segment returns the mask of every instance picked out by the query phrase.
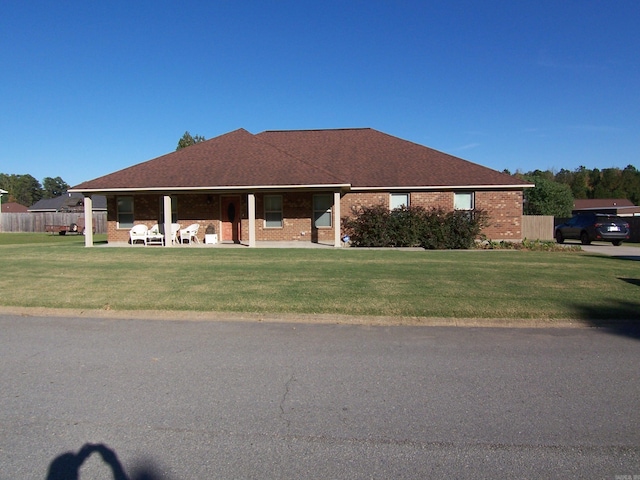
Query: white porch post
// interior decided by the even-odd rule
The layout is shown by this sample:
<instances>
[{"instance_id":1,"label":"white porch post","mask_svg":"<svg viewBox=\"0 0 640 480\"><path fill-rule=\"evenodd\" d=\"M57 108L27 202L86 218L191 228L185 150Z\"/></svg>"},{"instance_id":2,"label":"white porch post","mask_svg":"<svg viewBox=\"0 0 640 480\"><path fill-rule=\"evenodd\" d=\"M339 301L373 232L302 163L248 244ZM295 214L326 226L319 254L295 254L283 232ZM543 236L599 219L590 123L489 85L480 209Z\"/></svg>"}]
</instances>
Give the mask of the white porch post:
<instances>
[{"instance_id":1,"label":"white porch post","mask_svg":"<svg viewBox=\"0 0 640 480\"><path fill-rule=\"evenodd\" d=\"M165 247L171 247L172 245L171 238L172 240L172 222L171 201L171 197L168 195L163 195L163 201L164 223L163 222L164 233Z\"/></svg>"},{"instance_id":2,"label":"white porch post","mask_svg":"<svg viewBox=\"0 0 640 480\"><path fill-rule=\"evenodd\" d=\"M248 193L248 206L249 228L249 247L256 247L256 233L255 222L256 218L255 201L255 193Z\"/></svg>"},{"instance_id":3,"label":"white porch post","mask_svg":"<svg viewBox=\"0 0 640 480\"><path fill-rule=\"evenodd\" d=\"M84 196L84 225L85 247L93 247L93 202L91 196Z\"/></svg>"},{"instance_id":4,"label":"white porch post","mask_svg":"<svg viewBox=\"0 0 640 480\"><path fill-rule=\"evenodd\" d=\"M336 191L334 194L334 248L341 248L341 220L340 197L341 199L340 191Z\"/></svg>"},{"instance_id":5,"label":"white porch post","mask_svg":"<svg viewBox=\"0 0 640 480\"><path fill-rule=\"evenodd\" d=\"M8 194L8 192L2 189L0 189L0 231L3 231L2 216L2 197L4 194Z\"/></svg>"}]
</instances>

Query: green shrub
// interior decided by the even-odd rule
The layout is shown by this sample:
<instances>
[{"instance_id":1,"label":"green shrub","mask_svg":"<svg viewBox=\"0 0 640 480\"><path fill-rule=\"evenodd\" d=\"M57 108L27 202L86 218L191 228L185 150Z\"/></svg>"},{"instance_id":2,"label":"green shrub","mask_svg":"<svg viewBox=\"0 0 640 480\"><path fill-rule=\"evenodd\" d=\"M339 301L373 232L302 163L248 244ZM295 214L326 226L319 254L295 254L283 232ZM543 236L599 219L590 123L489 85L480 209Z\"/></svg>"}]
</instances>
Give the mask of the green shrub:
<instances>
[{"instance_id":1,"label":"green shrub","mask_svg":"<svg viewBox=\"0 0 640 480\"><path fill-rule=\"evenodd\" d=\"M346 217L342 219L343 231L348 235L353 246L383 247L390 246L390 240L387 235L389 216L389 211L382 206L376 206L372 207L362 207L353 209L353 217Z\"/></svg>"},{"instance_id":2,"label":"green shrub","mask_svg":"<svg viewBox=\"0 0 640 480\"><path fill-rule=\"evenodd\" d=\"M421 207L403 207L390 211L383 204L371 207L358 207L353 210L351 217L343 218L343 231L349 236L352 245L358 247L422 247L426 249L465 249L472 248L482 229L486 224L487 217L485 212L481 211L470 212L456 211L448 212L441 208L435 208L427 210Z\"/></svg>"},{"instance_id":3,"label":"green shrub","mask_svg":"<svg viewBox=\"0 0 640 480\"><path fill-rule=\"evenodd\" d=\"M411 247L420 246L423 227L421 220L421 212L416 209L411 209L404 207L388 212L388 230L387 234L391 241L391 246L400 247Z\"/></svg>"}]
</instances>

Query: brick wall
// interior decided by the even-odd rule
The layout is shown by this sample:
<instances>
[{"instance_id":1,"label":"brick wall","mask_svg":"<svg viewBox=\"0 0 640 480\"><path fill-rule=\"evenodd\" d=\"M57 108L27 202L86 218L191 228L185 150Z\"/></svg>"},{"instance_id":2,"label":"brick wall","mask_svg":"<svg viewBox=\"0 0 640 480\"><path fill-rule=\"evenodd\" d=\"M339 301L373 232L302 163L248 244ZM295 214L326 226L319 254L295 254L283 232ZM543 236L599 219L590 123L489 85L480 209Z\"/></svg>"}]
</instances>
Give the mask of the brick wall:
<instances>
[{"instance_id":1,"label":"brick wall","mask_svg":"<svg viewBox=\"0 0 640 480\"><path fill-rule=\"evenodd\" d=\"M283 210L283 227L269 228L265 227L264 202L264 194L256 194L256 241L301 241L324 242L333 242L334 236L334 227L327 227L315 228L312 223L313 209L313 195L322 193L334 195L332 192L290 192L282 194ZM242 239L246 241L249 237L248 209L245 195L243 199L242 212Z\"/></svg>"},{"instance_id":2,"label":"brick wall","mask_svg":"<svg viewBox=\"0 0 640 480\"><path fill-rule=\"evenodd\" d=\"M389 206L389 192L377 192L373 193L348 193L342 196L341 201L341 217L348 217L352 215L353 210L363 206L366 207L371 207L379 205Z\"/></svg>"},{"instance_id":3,"label":"brick wall","mask_svg":"<svg viewBox=\"0 0 640 480\"><path fill-rule=\"evenodd\" d=\"M264 220L264 193L256 194L256 241L307 241L332 243L334 239L334 226L325 228L316 228L312 225L313 205L313 192L287 192L282 194L283 202L283 226L279 228L266 228ZM520 240L522 236L522 191L476 191L475 196L475 208L484 210L488 213L490 225L482 232L491 240ZM221 231L221 194L177 194L178 221L183 228L193 223L199 223L201 227L198 236L203 241L206 226L212 224L219 235ZM135 195L134 200L135 225L141 223L149 227L158 222L161 205L159 195ZM389 192L370 192L368 193L347 193L341 197L341 217L350 216L354 207L362 206L389 205ZM412 192L410 199L411 205L427 208L439 207L449 210L453 209L454 192L450 191ZM109 242L129 242L129 228L117 229L116 196L109 196L107 200L108 213L107 220L107 233ZM241 241L249 241L249 231L247 195L243 194L241 198ZM321 193L332 194L331 192L314 192Z\"/></svg>"},{"instance_id":4,"label":"brick wall","mask_svg":"<svg viewBox=\"0 0 640 480\"><path fill-rule=\"evenodd\" d=\"M316 228L312 226L313 192L293 192L283 194L283 226L279 228L266 228L264 220L264 194L256 194L256 241L297 241L334 242L334 227ZM183 228L193 223L199 223L201 227L198 236L202 242L206 226L212 224L219 235L221 231L220 194L177 194L178 221ZM150 227L158 222L161 205L159 195L135 195L134 200L134 223ZM108 211L107 232L108 242L129 242L129 228L117 229L117 208L116 197L107 197ZM241 221L241 241L249 241L249 231L247 195L241 195L240 217ZM323 192L332 196L332 192Z\"/></svg>"},{"instance_id":5,"label":"brick wall","mask_svg":"<svg viewBox=\"0 0 640 480\"><path fill-rule=\"evenodd\" d=\"M427 209L432 208L441 208L447 211L453 210L454 206L454 194L450 191L431 191L427 192L415 192L411 194L410 202L412 206L420 206Z\"/></svg>"},{"instance_id":6,"label":"brick wall","mask_svg":"<svg viewBox=\"0 0 640 480\"><path fill-rule=\"evenodd\" d=\"M190 194L177 195L178 222L183 229L194 223L200 224L200 229L198 233L198 238L203 241L206 227L212 223L216 232L220 232L219 212L220 214L219 195ZM159 221L161 208L161 195L135 195L134 200L134 224L143 224L150 228ZM115 196L109 196L107 200L108 215L107 220L107 236L108 242L129 242L129 228L117 228L117 200Z\"/></svg>"},{"instance_id":7,"label":"brick wall","mask_svg":"<svg viewBox=\"0 0 640 480\"><path fill-rule=\"evenodd\" d=\"M522 240L522 213L523 195L522 191L477 191L475 194L475 205L476 209L485 210L489 216L489 225L483 230L483 234L489 239L494 240Z\"/></svg>"},{"instance_id":8,"label":"brick wall","mask_svg":"<svg viewBox=\"0 0 640 480\"><path fill-rule=\"evenodd\" d=\"M489 239L496 240L522 240L522 205L523 195L521 191L475 191L475 208L486 211L489 217L489 225L483 230L483 234ZM454 207L454 191L428 191L426 192L413 192L410 196L410 205L415 206L420 206L427 209L432 208L442 208L450 212ZM349 216L353 207L364 206L389 205L389 192L377 192L375 193L349 193L343 196L341 203L342 207L342 216Z\"/></svg>"}]
</instances>

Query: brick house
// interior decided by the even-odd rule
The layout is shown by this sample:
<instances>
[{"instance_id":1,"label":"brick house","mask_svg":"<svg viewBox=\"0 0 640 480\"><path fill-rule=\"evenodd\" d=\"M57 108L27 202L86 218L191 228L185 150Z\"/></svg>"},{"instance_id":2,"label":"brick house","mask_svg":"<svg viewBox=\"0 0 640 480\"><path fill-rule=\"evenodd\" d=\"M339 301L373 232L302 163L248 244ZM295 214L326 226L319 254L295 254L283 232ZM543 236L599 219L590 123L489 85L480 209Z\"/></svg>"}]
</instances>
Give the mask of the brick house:
<instances>
[{"instance_id":1,"label":"brick house","mask_svg":"<svg viewBox=\"0 0 640 480\"><path fill-rule=\"evenodd\" d=\"M167 232L172 221L184 226L199 222L201 239L206 226L212 225L222 242L234 242L254 246L260 241L307 241L341 245L340 219L350 214L353 206L382 204L390 208L405 205L454 209L483 209L489 214L490 224L484 232L490 239L521 240L523 189L534 186L511 176L423 146L369 128L287 131L266 131L255 135L241 129L80 184L69 190L85 195L85 208L91 208L92 195L106 195L107 201L109 242L127 242L133 224L163 224ZM87 247L94 242L90 236L86 241Z\"/></svg>"}]
</instances>

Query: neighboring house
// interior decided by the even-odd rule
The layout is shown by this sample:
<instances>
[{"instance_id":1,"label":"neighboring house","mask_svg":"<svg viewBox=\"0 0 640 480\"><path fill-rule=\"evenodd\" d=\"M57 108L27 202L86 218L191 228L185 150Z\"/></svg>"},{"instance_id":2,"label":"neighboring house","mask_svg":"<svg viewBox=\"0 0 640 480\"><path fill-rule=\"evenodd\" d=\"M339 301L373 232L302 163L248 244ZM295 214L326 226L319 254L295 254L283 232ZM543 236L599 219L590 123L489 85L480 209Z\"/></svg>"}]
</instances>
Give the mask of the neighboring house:
<instances>
[{"instance_id":1,"label":"neighboring house","mask_svg":"<svg viewBox=\"0 0 640 480\"><path fill-rule=\"evenodd\" d=\"M10 202L6 203L2 203L1 206L1 211L4 213L27 213L28 209L27 207L18 203L14 202Z\"/></svg>"},{"instance_id":2,"label":"neighboring house","mask_svg":"<svg viewBox=\"0 0 640 480\"><path fill-rule=\"evenodd\" d=\"M608 214L612 214L620 216L640 216L640 206L636 206L630 201L626 199L576 199L574 202L573 214L584 212L594 212Z\"/></svg>"},{"instance_id":3,"label":"neighboring house","mask_svg":"<svg viewBox=\"0 0 640 480\"><path fill-rule=\"evenodd\" d=\"M84 196L80 193L70 193L68 192L58 197L40 200L24 211L35 212L84 212ZM102 195L95 195L93 198L93 212L107 211L106 197Z\"/></svg>"},{"instance_id":4,"label":"neighboring house","mask_svg":"<svg viewBox=\"0 0 640 480\"><path fill-rule=\"evenodd\" d=\"M163 224L167 232L171 221L184 226L199 222L201 238L205 227L212 225L223 242L241 242L255 247L257 241L308 241L341 245L340 219L352 214L352 208L381 204L393 208L404 205L487 211L491 223L483 232L491 239L521 240L523 189L535 186L514 177L372 129L350 129L285 131L266 131L255 135L241 129L80 184L69 190L89 198L104 194L107 199L108 242L127 242L133 224Z\"/></svg>"}]
</instances>

